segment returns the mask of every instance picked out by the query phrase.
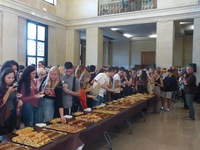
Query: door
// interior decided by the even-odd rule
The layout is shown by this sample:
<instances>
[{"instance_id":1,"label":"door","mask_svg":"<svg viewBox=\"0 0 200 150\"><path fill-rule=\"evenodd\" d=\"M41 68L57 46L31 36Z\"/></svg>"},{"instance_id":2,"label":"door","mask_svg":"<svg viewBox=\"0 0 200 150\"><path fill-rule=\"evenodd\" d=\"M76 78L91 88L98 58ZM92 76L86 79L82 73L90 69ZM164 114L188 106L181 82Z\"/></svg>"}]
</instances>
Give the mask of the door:
<instances>
[{"instance_id":1,"label":"door","mask_svg":"<svg viewBox=\"0 0 200 150\"><path fill-rule=\"evenodd\" d=\"M142 52L141 55L141 65L145 65L149 66L150 65L155 64L155 52Z\"/></svg>"}]
</instances>

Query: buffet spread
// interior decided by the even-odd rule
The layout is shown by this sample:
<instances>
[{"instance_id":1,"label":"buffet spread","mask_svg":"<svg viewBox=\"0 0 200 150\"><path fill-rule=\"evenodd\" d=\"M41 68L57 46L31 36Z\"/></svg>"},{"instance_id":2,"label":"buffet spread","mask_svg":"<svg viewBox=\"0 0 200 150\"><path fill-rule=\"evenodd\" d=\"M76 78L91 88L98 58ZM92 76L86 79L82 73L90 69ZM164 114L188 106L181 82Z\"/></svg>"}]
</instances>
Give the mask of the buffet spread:
<instances>
[{"instance_id":1,"label":"buffet spread","mask_svg":"<svg viewBox=\"0 0 200 150\"><path fill-rule=\"evenodd\" d=\"M22 150L26 149L39 148L52 143L52 141L63 137L68 134L75 134L84 130L88 127L105 119L109 119L112 116L117 114L121 111L125 109L128 109L135 104L140 101L146 100L149 98L153 97L155 95L145 94L137 94L129 96L122 98L116 101L106 103L106 105L95 106L91 112L76 112L71 116L73 117L66 117L66 123L62 123L60 118L55 118L47 123L47 125L43 126L38 130L37 128L37 130L31 127L27 127L13 132L16 136L12 137L12 142L6 142L0 143L0 150L8 150L8 146L11 150Z\"/></svg>"}]
</instances>

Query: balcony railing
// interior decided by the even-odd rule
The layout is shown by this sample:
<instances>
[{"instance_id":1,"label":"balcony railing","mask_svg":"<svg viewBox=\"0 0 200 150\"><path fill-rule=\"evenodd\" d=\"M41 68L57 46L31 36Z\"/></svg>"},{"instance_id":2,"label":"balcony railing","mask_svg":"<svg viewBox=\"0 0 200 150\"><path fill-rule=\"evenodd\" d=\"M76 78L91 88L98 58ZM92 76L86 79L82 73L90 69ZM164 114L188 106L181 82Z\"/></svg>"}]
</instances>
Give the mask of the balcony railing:
<instances>
[{"instance_id":1,"label":"balcony railing","mask_svg":"<svg viewBox=\"0 0 200 150\"><path fill-rule=\"evenodd\" d=\"M157 0L123 0L120 2L113 3L107 4L99 4L99 15L107 15L111 14L120 13L136 11L149 9L153 9L157 8Z\"/></svg>"}]
</instances>

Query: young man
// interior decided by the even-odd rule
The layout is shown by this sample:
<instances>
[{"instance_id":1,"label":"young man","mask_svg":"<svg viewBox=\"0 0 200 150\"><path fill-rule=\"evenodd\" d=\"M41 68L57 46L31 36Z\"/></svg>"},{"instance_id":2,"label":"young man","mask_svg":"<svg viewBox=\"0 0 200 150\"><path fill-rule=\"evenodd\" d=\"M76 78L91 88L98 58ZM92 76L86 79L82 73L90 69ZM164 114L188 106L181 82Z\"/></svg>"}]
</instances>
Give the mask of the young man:
<instances>
[{"instance_id":1,"label":"young man","mask_svg":"<svg viewBox=\"0 0 200 150\"><path fill-rule=\"evenodd\" d=\"M193 104L195 93L197 88L196 83L196 77L193 72L193 68L191 66L187 66L186 70L187 72L186 76L184 80L184 87L185 85L184 89L186 102L188 106L189 110L189 115L190 116L186 117L186 119L191 120L195 120L195 112Z\"/></svg>"},{"instance_id":2,"label":"young man","mask_svg":"<svg viewBox=\"0 0 200 150\"><path fill-rule=\"evenodd\" d=\"M163 81L164 85L164 86L161 97L162 97L161 102L162 105L161 110L164 110L165 100L167 100L168 108L167 106L166 111L169 111L171 106L172 96L173 92L177 90L178 86L177 88L177 81L174 75L173 76L173 71L172 69L168 69L167 74L168 74L164 79Z\"/></svg>"},{"instance_id":3,"label":"young man","mask_svg":"<svg viewBox=\"0 0 200 150\"><path fill-rule=\"evenodd\" d=\"M45 68L45 64L44 61L39 61L37 65L37 68Z\"/></svg>"},{"instance_id":4,"label":"young man","mask_svg":"<svg viewBox=\"0 0 200 150\"><path fill-rule=\"evenodd\" d=\"M70 62L65 62L64 66L65 70L65 72L61 77L63 84L63 99L64 113L67 114L71 114L71 112L73 112L77 111L77 106L73 105L74 104L73 102L73 98L75 97L79 97L80 95L80 84L79 80L75 77L73 73L74 73L73 64ZM74 86L74 90L73 88Z\"/></svg>"},{"instance_id":5,"label":"young man","mask_svg":"<svg viewBox=\"0 0 200 150\"><path fill-rule=\"evenodd\" d=\"M106 72L107 73L100 73L94 78L93 82L93 86L97 86L97 84L100 84L101 85L101 89L100 87L99 93L97 97L97 100L93 100L92 102L92 106L96 106L101 104L102 103L104 99L104 95L106 91L106 90L111 91L112 91L111 86L110 78L113 77L114 73L115 75L115 68L113 67L109 67Z\"/></svg>"},{"instance_id":6,"label":"young man","mask_svg":"<svg viewBox=\"0 0 200 150\"><path fill-rule=\"evenodd\" d=\"M126 82L125 80L122 84L121 82L121 78L123 77L125 70L125 68L124 67L120 67L118 70L118 73L115 74L113 78L113 88L112 86L113 89L120 88L122 87L120 86L124 86L126 83ZM122 98L121 93L121 91L117 91L119 92L114 93L114 100L116 100Z\"/></svg>"}]
</instances>

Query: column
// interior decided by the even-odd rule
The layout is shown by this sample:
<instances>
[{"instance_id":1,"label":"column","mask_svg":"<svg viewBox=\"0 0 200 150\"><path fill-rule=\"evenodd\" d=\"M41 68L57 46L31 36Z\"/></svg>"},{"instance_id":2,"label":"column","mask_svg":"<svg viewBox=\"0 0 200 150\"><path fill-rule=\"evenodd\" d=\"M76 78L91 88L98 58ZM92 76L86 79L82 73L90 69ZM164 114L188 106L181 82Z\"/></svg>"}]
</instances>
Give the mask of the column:
<instances>
[{"instance_id":1,"label":"column","mask_svg":"<svg viewBox=\"0 0 200 150\"><path fill-rule=\"evenodd\" d=\"M192 63L196 63L197 69L196 75L197 79L197 83L199 83L200 81L200 66L199 62L200 50L199 46L200 40L200 31L199 33L200 29L200 18L194 18L194 24L193 39L193 52L192 59Z\"/></svg>"},{"instance_id":2,"label":"column","mask_svg":"<svg viewBox=\"0 0 200 150\"><path fill-rule=\"evenodd\" d=\"M2 40L1 41L1 59L1 64L6 61L12 59L17 61L18 59L18 16L10 13L4 12L0 14L1 21L2 23L0 29L1 27L1 33L0 35Z\"/></svg>"},{"instance_id":3,"label":"column","mask_svg":"<svg viewBox=\"0 0 200 150\"><path fill-rule=\"evenodd\" d=\"M157 22L157 31L156 48L156 65L157 67L166 68L170 68L168 67L173 66L173 54L174 36L174 23L173 21L170 21L166 22Z\"/></svg>"},{"instance_id":4,"label":"column","mask_svg":"<svg viewBox=\"0 0 200 150\"><path fill-rule=\"evenodd\" d=\"M108 59L109 53L108 55L109 49L109 41L104 41L103 44L103 65L108 65Z\"/></svg>"},{"instance_id":5,"label":"column","mask_svg":"<svg viewBox=\"0 0 200 150\"><path fill-rule=\"evenodd\" d=\"M103 33L101 29L97 28L89 28L87 29L86 30L86 65L97 65L102 66L103 64Z\"/></svg>"},{"instance_id":6,"label":"column","mask_svg":"<svg viewBox=\"0 0 200 150\"><path fill-rule=\"evenodd\" d=\"M70 61L72 62L74 66L76 66L80 65L80 35L79 31L73 30L67 30L66 35L66 61Z\"/></svg>"}]
</instances>

